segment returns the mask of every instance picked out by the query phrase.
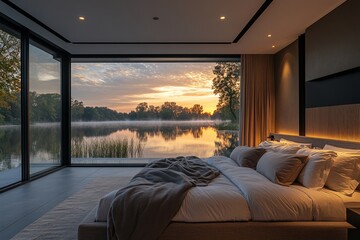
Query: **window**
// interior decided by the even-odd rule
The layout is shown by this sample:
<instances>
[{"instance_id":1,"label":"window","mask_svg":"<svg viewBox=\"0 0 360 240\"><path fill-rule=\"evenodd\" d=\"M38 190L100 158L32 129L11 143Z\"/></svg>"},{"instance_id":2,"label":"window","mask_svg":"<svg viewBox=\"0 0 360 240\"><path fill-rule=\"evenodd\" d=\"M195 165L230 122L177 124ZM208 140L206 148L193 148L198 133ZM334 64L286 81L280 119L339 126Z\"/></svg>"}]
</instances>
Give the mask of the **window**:
<instances>
[{"instance_id":1,"label":"window","mask_svg":"<svg viewBox=\"0 0 360 240\"><path fill-rule=\"evenodd\" d=\"M240 84L240 62L130 62L126 63L114 62L90 62L77 63L73 62L71 86L72 100L71 104L72 130L71 147L72 163L145 163L150 159L183 155L195 155L201 157L208 157L217 154L228 154L238 143L238 120Z\"/></svg>"},{"instance_id":2,"label":"window","mask_svg":"<svg viewBox=\"0 0 360 240\"><path fill-rule=\"evenodd\" d=\"M21 180L21 100L21 42L19 36L20 35L0 28L0 188L12 184Z\"/></svg>"},{"instance_id":3,"label":"window","mask_svg":"<svg viewBox=\"0 0 360 240\"><path fill-rule=\"evenodd\" d=\"M55 166L59 166L61 162L60 160L61 142L61 69L61 62L53 55L39 47L36 43L32 42L29 48L29 106L30 128L29 132L30 140L29 144L30 158L30 174L37 173Z\"/></svg>"}]
</instances>

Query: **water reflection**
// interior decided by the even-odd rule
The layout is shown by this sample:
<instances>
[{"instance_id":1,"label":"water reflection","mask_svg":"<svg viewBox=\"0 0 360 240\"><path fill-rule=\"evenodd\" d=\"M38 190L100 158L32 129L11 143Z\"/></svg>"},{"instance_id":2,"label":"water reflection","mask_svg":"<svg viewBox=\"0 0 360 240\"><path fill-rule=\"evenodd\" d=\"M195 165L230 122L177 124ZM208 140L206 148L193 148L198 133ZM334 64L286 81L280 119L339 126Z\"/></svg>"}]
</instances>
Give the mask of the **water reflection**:
<instances>
[{"instance_id":1,"label":"water reflection","mask_svg":"<svg viewBox=\"0 0 360 240\"><path fill-rule=\"evenodd\" d=\"M195 155L201 157L207 157L215 155L223 155L228 156L238 143L238 136L237 132L231 131L217 131L212 121L164 122L116 122L84 123L72 123L72 139L91 141L97 139L133 139L142 143L144 147L142 157L146 158L159 157L174 157L180 155ZM32 142L30 149L30 155L36 163L58 163L60 156L60 145L59 141L61 134L59 122L55 124L41 124L30 126L30 142ZM0 129L0 171L18 167L20 163L21 156L19 155L21 147L20 130L20 126L3 127L3 125Z\"/></svg>"}]
</instances>

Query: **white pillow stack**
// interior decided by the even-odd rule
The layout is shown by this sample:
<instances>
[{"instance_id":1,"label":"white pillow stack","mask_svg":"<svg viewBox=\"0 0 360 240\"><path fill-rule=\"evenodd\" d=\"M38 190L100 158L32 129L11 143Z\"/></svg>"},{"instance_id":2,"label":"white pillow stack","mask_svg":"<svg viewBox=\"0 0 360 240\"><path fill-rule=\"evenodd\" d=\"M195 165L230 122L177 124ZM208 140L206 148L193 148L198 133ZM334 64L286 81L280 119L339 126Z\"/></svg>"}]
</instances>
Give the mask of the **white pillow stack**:
<instances>
[{"instance_id":1,"label":"white pillow stack","mask_svg":"<svg viewBox=\"0 0 360 240\"><path fill-rule=\"evenodd\" d=\"M334 160L334 164L330 171L328 178L325 185L330 189L334 190L341 193L345 195L351 196L359 184L360 176L360 151L358 150L349 149L341 148L329 145L325 145L324 149L336 151L337 156Z\"/></svg>"}]
</instances>

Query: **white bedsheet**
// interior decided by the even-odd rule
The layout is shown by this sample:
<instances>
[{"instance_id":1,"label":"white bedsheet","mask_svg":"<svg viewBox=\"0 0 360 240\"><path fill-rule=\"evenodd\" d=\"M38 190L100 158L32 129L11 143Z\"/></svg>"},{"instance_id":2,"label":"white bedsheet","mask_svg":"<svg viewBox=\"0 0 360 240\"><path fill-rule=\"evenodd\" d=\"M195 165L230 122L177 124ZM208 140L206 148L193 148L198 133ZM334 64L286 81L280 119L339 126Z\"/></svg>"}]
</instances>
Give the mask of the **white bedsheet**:
<instances>
[{"instance_id":1,"label":"white bedsheet","mask_svg":"<svg viewBox=\"0 0 360 240\"><path fill-rule=\"evenodd\" d=\"M251 217L249 209L246 200L239 191L224 175L221 175L215 179L206 187L194 187L189 190L178 212L173 219L173 221L194 222L210 222L233 221L249 221Z\"/></svg>"},{"instance_id":2,"label":"white bedsheet","mask_svg":"<svg viewBox=\"0 0 360 240\"><path fill-rule=\"evenodd\" d=\"M358 191L358 190L353 193L352 196L347 196L338 192L327 189L325 189L321 190L330 194L333 194L339 197L343 202L346 208L360 208L360 191Z\"/></svg>"}]
</instances>

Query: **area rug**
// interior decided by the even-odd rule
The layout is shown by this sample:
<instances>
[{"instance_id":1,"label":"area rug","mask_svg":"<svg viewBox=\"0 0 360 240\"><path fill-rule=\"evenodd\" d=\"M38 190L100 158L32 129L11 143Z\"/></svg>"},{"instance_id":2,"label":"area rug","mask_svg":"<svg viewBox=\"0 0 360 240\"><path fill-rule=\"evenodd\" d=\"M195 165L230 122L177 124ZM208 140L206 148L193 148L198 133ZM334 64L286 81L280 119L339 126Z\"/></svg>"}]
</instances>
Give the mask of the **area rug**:
<instances>
[{"instance_id":1,"label":"area rug","mask_svg":"<svg viewBox=\"0 0 360 240\"><path fill-rule=\"evenodd\" d=\"M14 240L30 240L34 239L39 240L51 239L52 240L59 239L64 240L62 239L77 240L77 229L79 224L82 220L98 203L102 196L115 189L125 186L130 181L131 177L103 177L101 178L96 178L85 186L83 189L66 199L34 222L26 227L22 231L12 238Z\"/></svg>"}]
</instances>

